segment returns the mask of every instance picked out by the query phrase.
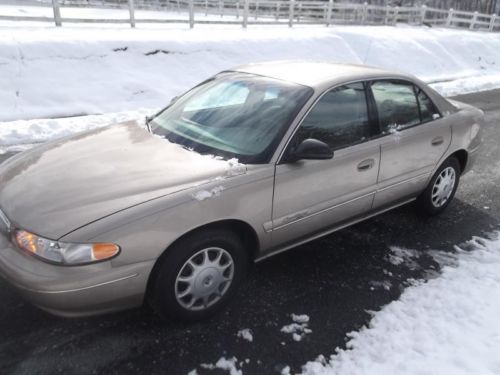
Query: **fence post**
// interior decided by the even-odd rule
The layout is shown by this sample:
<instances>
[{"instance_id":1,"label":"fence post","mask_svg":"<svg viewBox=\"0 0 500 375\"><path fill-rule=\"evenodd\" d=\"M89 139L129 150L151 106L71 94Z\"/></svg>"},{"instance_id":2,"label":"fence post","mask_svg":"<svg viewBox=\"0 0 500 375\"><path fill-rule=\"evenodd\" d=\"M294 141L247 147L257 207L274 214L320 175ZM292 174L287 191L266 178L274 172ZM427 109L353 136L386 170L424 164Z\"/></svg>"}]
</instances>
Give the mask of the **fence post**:
<instances>
[{"instance_id":1,"label":"fence post","mask_svg":"<svg viewBox=\"0 0 500 375\"><path fill-rule=\"evenodd\" d=\"M280 17L280 2L276 2L276 14L275 18L277 22L278 21Z\"/></svg>"},{"instance_id":2,"label":"fence post","mask_svg":"<svg viewBox=\"0 0 500 375\"><path fill-rule=\"evenodd\" d=\"M384 23L386 26L389 22L389 15L391 11L391 8L388 4L386 7L385 17L384 19Z\"/></svg>"},{"instance_id":3,"label":"fence post","mask_svg":"<svg viewBox=\"0 0 500 375\"><path fill-rule=\"evenodd\" d=\"M476 21L477 21L478 13L476 10L473 15L472 21L471 21L469 29L472 30L474 29Z\"/></svg>"},{"instance_id":4,"label":"fence post","mask_svg":"<svg viewBox=\"0 0 500 375\"><path fill-rule=\"evenodd\" d=\"M453 8L450 8L448 12L447 20L446 22L446 26L450 26L452 25L453 13L454 12Z\"/></svg>"},{"instance_id":5,"label":"fence post","mask_svg":"<svg viewBox=\"0 0 500 375\"><path fill-rule=\"evenodd\" d=\"M192 29L194 26L194 0L188 0L189 18L189 27Z\"/></svg>"},{"instance_id":6,"label":"fence post","mask_svg":"<svg viewBox=\"0 0 500 375\"><path fill-rule=\"evenodd\" d=\"M259 3L257 0L255 3L255 10L254 19L257 20L258 16L259 7Z\"/></svg>"},{"instance_id":7,"label":"fence post","mask_svg":"<svg viewBox=\"0 0 500 375\"><path fill-rule=\"evenodd\" d=\"M497 16L498 15L495 14L491 15L491 17L489 27L489 31L494 31L495 24Z\"/></svg>"},{"instance_id":8,"label":"fence post","mask_svg":"<svg viewBox=\"0 0 500 375\"><path fill-rule=\"evenodd\" d=\"M289 11L289 27L291 27L293 26L294 12L295 4L295 0L290 0Z\"/></svg>"},{"instance_id":9,"label":"fence post","mask_svg":"<svg viewBox=\"0 0 500 375\"><path fill-rule=\"evenodd\" d=\"M362 23L363 25L366 24L367 16L368 7L368 3L366 2L363 3L362 14Z\"/></svg>"},{"instance_id":10,"label":"fence post","mask_svg":"<svg viewBox=\"0 0 500 375\"><path fill-rule=\"evenodd\" d=\"M297 19L297 23L300 23L300 21L302 14L302 2L299 2L298 5Z\"/></svg>"},{"instance_id":11,"label":"fence post","mask_svg":"<svg viewBox=\"0 0 500 375\"><path fill-rule=\"evenodd\" d=\"M421 17L420 24L424 24L425 22L426 14L427 10L427 6L424 4L423 6L422 4L421 11Z\"/></svg>"},{"instance_id":12,"label":"fence post","mask_svg":"<svg viewBox=\"0 0 500 375\"><path fill-rule=\"evenodd\" d=\"M393 20L393 24L396 25L397 23L399 12L399 7L395 7L394 11Z\"/></svg>"},{"instance_id":13,"label":"fence post","mask_svg":"<svg viewBox=\"0 0 500 375\"><path fill-rule=\"evenodd\" d=\"M247 28L248 19L249 7L249 0L244 0L244 5L243 18L243 22L242 24L243 28Z\"/></svg>"},{"instance_id":14,"label":"fence post","mask_svg":"<svg viewBox=\"0 0 500 375\"><path fill-rule=\"evenodd\" d=\"M333 4L333 0L329 0L327 11L326 22L326 24L327 28L329 26L331 22L332 10Z\"/></svg>"},{"instance_id":15,"label":"fence post","mask_svg":"<svg viewBox=\"0 0 500 375\"><path fill-rule=\"evenodd\" d=\"M209 15L208 14L208 0L205 0L205 16Z\"/></svg>"},{"instance_id":16,"label":"fence post","mask_svg":"<svg viewBox=\"0 0 500 375\"><path fill-rule=\"evenodd\" d=\"M224 0L219 0L218 4L219 10L219 12L222 19L223 16L223 5L222 1Z\"/></svg>"},{"instance_id":17,"label":"fence post","mask_svg":"<svg viewBox=\"0 0 500 375\"><path fill-rule=\"evenodd\" d=\"M130 24L132 28L135 28L135 13L134 4L134 0L128 0L129 14Z\"/></svg>"},{"instance_id":18,"label":"fence post","mask_svg":"<svg viewBox=\"0 0 500 375\"><path fill-rule=\"evenodd\" d=\"M240 1L238 0L236 3L236 19L239 19L240 13Z\"/></svg>"},{"instance_id":19,"label":"fence post","mask_svg":"<svg viewBox=\"0 0 500 375\"><path fill-rule=\"evenodd\" d=\"M61 20L60 10L58 0L52 0L53 12L55 25L58 27L59 27L62 25Z\"/></svg>"}]
</instances>

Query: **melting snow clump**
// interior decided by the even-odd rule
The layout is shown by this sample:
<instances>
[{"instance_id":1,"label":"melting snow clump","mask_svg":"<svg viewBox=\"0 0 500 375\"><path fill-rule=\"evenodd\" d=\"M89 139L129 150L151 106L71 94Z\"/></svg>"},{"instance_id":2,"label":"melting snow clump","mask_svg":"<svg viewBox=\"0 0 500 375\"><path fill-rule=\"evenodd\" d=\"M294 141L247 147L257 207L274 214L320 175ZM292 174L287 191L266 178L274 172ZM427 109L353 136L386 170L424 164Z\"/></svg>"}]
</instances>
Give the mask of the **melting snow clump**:
<instances>
[{"instance_id":1,"label":"melting snow clump","mask_svg":"<svg viewBox=\"0 0 500 375\"><path fill-rule=\"evenodd\" d=\"M243 329L239 331L238 330L237 337L239 337L250 342L253 342L253 335L251 330L249 329Z\"/></svg>"},{"instance_id":2,"label":"melting snow clump","mask_svg":"<svg viewBox=\"0 0 500 375\"><path fill-rule=\"evenodd\" d=\"M246 166L238 161L238 159L234 158L227 161L228 165L227 175L230 176L235 176L239 175L247 173L246 172Z\"/></svg>"},{"instance_id":3,"label":"melting snow clump","mask_svg":"<svg viewBox=\"0 0 500 375\"><path fill-rule=\"evenodd\" d=\"M392 246L390 249L392 253L389 257L390 263L397 266L403 264L411 270L415 270L419 268L418 263L413 259L420 258L420 253L415 250L408 249Z\"/></svg>"},{"instance_id":4,"label":"melting snow clump","mask_svg":"<svg viewBox=\"0 0 500 375\"><path fill-rule=\"evenodd\" d=\"M211 198L220 196L222 191L224 190L224 186L218 186L210 190L201 190L196 192L192 194L193 198L194 198L199 201L203 201L203 200Z\"/></svg>"},{"instance_id":5,"label":"melting snow clump","mask_svg":"<svg viewBox=\"0 0 500 375\"><path fill-rule=\"evenodd\" d=\"M292 314L292 319L294 322L281 328L281 332L291 334L294 341L300 341L304 338L306 334L312 333L312 330L308 328L309 316L304 314L305 315L300 315Z\"/></svg>"}]
</instances>

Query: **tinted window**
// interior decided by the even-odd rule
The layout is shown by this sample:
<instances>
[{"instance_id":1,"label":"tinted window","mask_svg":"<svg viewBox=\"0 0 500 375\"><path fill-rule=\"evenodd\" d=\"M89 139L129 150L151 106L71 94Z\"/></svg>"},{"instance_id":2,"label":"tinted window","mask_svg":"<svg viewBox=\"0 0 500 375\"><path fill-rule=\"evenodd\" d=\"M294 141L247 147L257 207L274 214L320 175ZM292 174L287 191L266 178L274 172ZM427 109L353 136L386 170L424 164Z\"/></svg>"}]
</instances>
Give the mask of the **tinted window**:
<instances>
[{"instance_id":1,"label":"tinted window","mask_svg":"<svg viewBox=\"0 0 500 375\"><path fill-rule=\"evenodd\" d=\"M312 138L317 139L329 145L333 150L360 142L372 136L369 122L366 98L363 84L359 83L340 87L330 91L321 97L321 98L312 109L302 123L298 131L297 136L299 142L308 138Z\"/></svg>"},{"instance_id":2,"label":"tinted window","mask_svg":"<svg viewBox=\"0 0 500 375\"><path fill-rule=\"evenodd\" d=\"M426 122L434 120L435 115L439 116L439 114L436 109L434 105L428 96L419 88L417 88L417 94L420 107L421 117L422 122Z\"/></svg>"},{"instance_id":3,"label":"tinted window","mask_svg":"<svg viewBox=\"0 0 500 375\"><path fill-rule=\"evenodd\" d=\"M408 83L385 81L377 81L372 84L372 90L376 104L381 128L384 133L406 128L420 123L420 117L418 105L414 90L414 86Z\"/></svg>"}]
</instances>

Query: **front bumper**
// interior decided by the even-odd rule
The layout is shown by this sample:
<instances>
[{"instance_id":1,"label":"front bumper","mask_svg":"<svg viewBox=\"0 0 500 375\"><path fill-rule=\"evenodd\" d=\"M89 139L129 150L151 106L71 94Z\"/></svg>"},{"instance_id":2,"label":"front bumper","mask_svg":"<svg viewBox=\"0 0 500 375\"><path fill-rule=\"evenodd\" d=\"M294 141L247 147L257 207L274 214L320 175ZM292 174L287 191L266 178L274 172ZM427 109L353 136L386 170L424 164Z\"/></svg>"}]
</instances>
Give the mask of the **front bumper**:
<instances>
[{"instance_id":1,"label":"front bumper","mask_svg":"<svg viewBox=\"0 0 500 375\"><path fill-rule=\"evenodd\" d=\"M56 315L68 317L76 317L100 314L140 306L143 302L149 275L154 264L154 260L118 267L113 267L110 261L82 266L61 266L49 264L17 250L8 238L8 234L0 232L0 275L19 290L25 298L42 309Z\"/></svg>"}]
</instances>

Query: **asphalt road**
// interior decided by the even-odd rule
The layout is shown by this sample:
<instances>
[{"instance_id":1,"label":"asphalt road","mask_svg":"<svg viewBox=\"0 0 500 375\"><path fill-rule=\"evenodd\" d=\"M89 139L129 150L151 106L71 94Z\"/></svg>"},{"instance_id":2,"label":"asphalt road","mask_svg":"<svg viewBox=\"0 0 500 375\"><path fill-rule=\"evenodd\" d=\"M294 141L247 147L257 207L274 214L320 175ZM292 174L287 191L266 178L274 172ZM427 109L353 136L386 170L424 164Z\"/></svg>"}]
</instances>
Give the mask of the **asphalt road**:
<instances>
[{"instance_id":1,"label":"asphalt road","mask_svg":"<svg viewBox=\"0 0 500 375\"><path fill-rule=\"evenodd\" d=\"M197 367L198 374L226 373L199 368L201 363L214 363L221 357L235 357L240 361L250 360L242 366L243 374L276 374L286 365L290 365L293 371L298 371L301 365L321 354L331 355L336 347L345 347L347 333L360 328L371 320L369 311L375 311L398 297L411 278L432 277L438 267L425 252L430 249L452 250L454 245L499 228L500 188L500 90L457 97L486 111L487 122L483 152L473 171L463 178L455 199L444 214L438 218L424 219L417 216L411 204L275 257L256 266L234 301L225 312L209 321L191 325L162 321L145 308L105 316L82 319L63 319L51 316L24 302L10 286L0 279L0 374L111 373L135 373L185 374ZM280 332L281 327L291 322L290 313L309 314L312 332L300 342L293 341L291 336ZM389 245L421 250L417 267L395 266L388 261ZM253 343L237 337L237 331L249 327L253 332ZM381 286L383 282L390 286L389 291Z\"/></svg>"}]
</instances>

